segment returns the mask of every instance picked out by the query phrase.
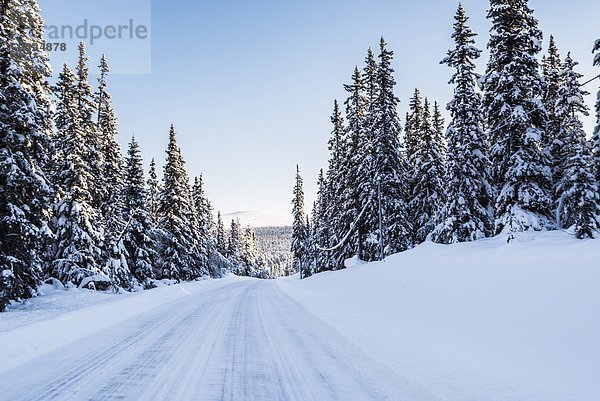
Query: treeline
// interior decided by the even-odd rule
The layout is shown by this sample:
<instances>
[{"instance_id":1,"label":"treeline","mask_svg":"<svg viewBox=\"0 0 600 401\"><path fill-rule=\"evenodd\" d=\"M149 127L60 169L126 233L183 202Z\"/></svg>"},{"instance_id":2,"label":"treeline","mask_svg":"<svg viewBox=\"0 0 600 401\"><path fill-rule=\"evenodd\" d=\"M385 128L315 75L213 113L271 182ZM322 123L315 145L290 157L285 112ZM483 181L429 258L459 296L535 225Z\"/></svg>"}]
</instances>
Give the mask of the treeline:
<instances>
[{"instance_id":1,"label":"treeline","mask_svg":"<svg viewBox=\"0 0 600 401\"><path fill-rule=\"evenodd\" d=\"M46 279L70 287L75 286L101 290L126 291L154 288L161 280L166 283L220 276L226 272L255 275L255 245L240 240L238 230L226 233L220 220L215 223L212 206L205 194L202 175L190 182L181 150L177 143L175 128L171 126L162 179L158 178L155 161L150 164L149 178L146 182L138 141L132 137L125 156L116 140L117 121L108 89L109 66L104 55L99 62L100 73L96 87L90 84L88 58L84 44L80 44L75 68L63 67L53 87L48 83L51 73L48 57L43 48L43 22L36 0L10 0L0 3L0 312L12 301L36 296L40 284ZM245 254L238 246L245 246Z\"/></svg>"},{"instance_id":2,"label":"treeline","mask_svg":"<svg viewBox=\"0 0 600 401\"><path fill-rule=\"evenodd\" d=\"M329 148L331 156L327 170L319 173L317 198L310 215L305 215L302 177L297 169L293 198L293 241L294 268L305 276L322 271L343 268L345 259L356 256L365 261L379 260L391 254L404 251L428 239L445 244L475 240L504 233L510 242L514 233L530 230L566 229L578 238L593 238L600 226L600 95L596 106L598 125L589 142L580 118L588 113L576 63L568 53L563 60L551 36L547 53L540 62L536 57L541 50L542 33L526 1L491 0L488 16L493 25L488 45L490 56L484 77L475 73L475 62L482 52L475 47L475 33L470 29L464 7L458 7L453 28L454 47L441 62L455 70L449 82L454 86L454 97L447 106L452 119L446 128L438 107L416 90L410 101L402 136L392 65L393 54L381 38L378 60L369 48L363 69L356 67L350 81L346 86L345 116L336 100L331 120L333 127ZM600 40L595 43L594 51L600 51ZM600 66L600 53L593 63Z\"/></svg>"},{"instance_id":3,"label":"treeline","mask_svg":"<svg viewBox=\"0 0 600 401\"><path fill-rule=\"evenodd\" d=\"M269 277L279 277L289 275L293 273L292 266L292 257L290 252L292 229L289 225L282 227L259 227L255 228L257 247L262 256L263 264L268 267L268 273Z\"/></svg>"}]
</instances>

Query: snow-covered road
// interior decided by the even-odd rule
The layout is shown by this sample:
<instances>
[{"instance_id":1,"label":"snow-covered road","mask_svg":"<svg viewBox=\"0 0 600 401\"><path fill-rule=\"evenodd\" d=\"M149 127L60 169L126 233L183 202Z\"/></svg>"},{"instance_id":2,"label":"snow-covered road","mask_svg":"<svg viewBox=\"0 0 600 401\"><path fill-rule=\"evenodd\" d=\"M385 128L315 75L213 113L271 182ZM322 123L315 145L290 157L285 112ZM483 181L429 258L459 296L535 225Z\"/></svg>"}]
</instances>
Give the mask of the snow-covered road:
<instances>
[{"instance_id":1,"label":"snow-covered road","mask_svg":"<svg viewBox=\"0 0 600 401\"><path fill-rule=\"evenodd\" d=\"M372 381L359 373L366 359L356 353L344 338L285 294L275 282L252 280L224 280L223 283L173 301L39 357L26 364L0 375L1 400L78 400L269 400L320 400L374 400L385 399ZM377 382L386 376L378 374ZM353 365L352 360L361 361Z\"/></svg>"}]
</instances>

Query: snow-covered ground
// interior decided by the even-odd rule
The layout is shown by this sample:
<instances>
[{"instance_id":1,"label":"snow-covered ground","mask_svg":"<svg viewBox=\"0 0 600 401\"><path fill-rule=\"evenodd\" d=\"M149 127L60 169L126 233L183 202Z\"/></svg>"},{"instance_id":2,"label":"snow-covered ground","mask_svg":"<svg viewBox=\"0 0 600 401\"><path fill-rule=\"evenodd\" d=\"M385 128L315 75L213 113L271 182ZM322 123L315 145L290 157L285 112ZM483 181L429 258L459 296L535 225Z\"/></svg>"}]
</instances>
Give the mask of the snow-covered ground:
<instances>
[{"instance_id":1,"label":"snow-covered ground","mask_svg":"<svg viewBox=\"0 0 600 401\"><path fill-rule=\"evenodd\" d=\"M303 281L285 280L282 286L290 295L349 339L365 353L411 383L421 384L435 400L539 401L600 401L600 240L579 241L561 232L519 234L514 242L507 244L502 237L473 243L448 246L426 243L411 251L388 258L385 262L362 265L339 272L325 273Z\"/></svg>"},{"instance_id":2,"label":"snow-covered ground","mask_svg":"<svg viewBox=\"0 0 600 401\"><path fill-rule=\"evenodd\" d=\"M471 244L444 246L428 243L379 263L357 265L343 271L321 274L299 282L296 277L267 281L233 277L166 287L135 294L110 295L79 290L42 289L47 294L0 315L0 400L338 400L481 401L598 401L600 383L600 240L578 241L561 232L519 235L511 245L498 238Z\"/></svg>"}]
</instances>

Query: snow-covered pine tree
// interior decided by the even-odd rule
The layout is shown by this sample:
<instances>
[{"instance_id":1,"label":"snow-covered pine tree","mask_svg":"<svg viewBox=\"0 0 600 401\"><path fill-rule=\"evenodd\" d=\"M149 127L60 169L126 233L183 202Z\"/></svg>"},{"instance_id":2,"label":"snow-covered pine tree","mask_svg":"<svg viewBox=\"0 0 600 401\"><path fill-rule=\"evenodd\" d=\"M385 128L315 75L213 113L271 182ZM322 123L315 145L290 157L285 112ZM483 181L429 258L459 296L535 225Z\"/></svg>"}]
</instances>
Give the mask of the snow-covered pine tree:
<instances>
[{"instance_id":1,"label":"snow-covered pine tree","mask_svg":"<svg viewBox=\"0 0 600 401\"><path fill-rule=\"evenodd\" d=\"M100 73L98 80L98 90L95 96L97 103L97 108L96 112L97 118L97 139L103 162L99 181L102 188L100 192L103 198L100 201L100 210L106 220L109 227L113 223L109 220L118 219L119 209L122 205L121 190L123 183L123 170L124 162L120 146L116 139L118 133L117 126L117 120L113 109L111 96L107 89L107 76L110 70L105 55L102 55L99 67Z\"/></svg>"},{"instance_id":2,"label":"snow-covered pine tree","mask_svg":"<svg viewBox=\"0 0 600 401\"><path fill-rule=\"evenodd\" d=\"M102 187L102 181L104 161L104 155L100 136L98 130L97 119L99 107L98 100L89 81L89 69L88 64L89 58L86 52L85 44L81 42L78 48L78 62L75 70L76 78L75 100L77 104L79 113L79 123L86 145L86 154L82 155L87 166L90 175L88 183L88 187L92 197L91 202L91 206L100 211L98 219L103 221L104 217L102 211L102 201L107 198L106 192L110 189Z\"/></svg>"},{"instance_id":3,"label":"snow-covered pine tree","mask_svg":"<svg viewBox=\"0 0 600 401\"><path fill-rule=\"evenodd\" d=\"M164 167L163 182L163 188L158 212L160 217L159 226L163 233L159 253L161 277L178 281L193 279L197 278L197 248L194 235L192 222L190 218L192 207L188 178L180 151L177 145L175 129L171 124L166 162Z\"/></svg>"},{"instance_id":4,"label":"snow-covered pine tree","mask_svg":"<svg viewBox=\"0 0 600 401\"><path fill-rule=\"evenodd\" d=\"M240 265L242 261L242 252L243 236L242 232L241 223L239 219L232 219L230 227L228 242L228 249L227 253L229 259L236 269L235 273L240 275Z\"/></svg>"},{"instance_id":5,"label":"snow-covered pine tree","mask_svg":"<svg viewBox=\"0 0 600 401\"><path fill-rule=\"evenodd\" d=\"M378 213L381 223L375 232L370 232L370 237L377 240L381 248L379 258L406 250L412 246L411 234L412 228L409 218L407 203L408 180L407 176L408 166L403 154L400 139L401 126L398 118L397 107L398 100L394 93L395 82L391 62L393 58L393 52L388 50L383 36L380 41L380 51L377 77L379 92L373 108L372 123L373 132L374 168L371 183L371 193L369 197L380 205Z\"/></svg>"},{"instance_id":6,"label":"snow-covered pine tree","mask_svg":"<svg viewBox=\"0 0 600 401\"><path fill-rule=\"evenodd\" d=\"M542 100L548 115L548 120L541 143L542 148L548 152L552 159L555 155L555 151L560 150L552 147L553 142L558 133L560 123L557 118L556 113L556 101L558 97L558 92L561 82L561 58L553 36L550 36L549 41L548 54L544 56L542 61L543 83L543 87Z\"/></svg>"},{"instance_id":7,"label":"snow-covered pine tree","mask_svg":"<svg viewBox=\"0 0 600 401\"><path fill-rule=\"evenodd\" d=\"M555 227L552 210L551 181L551 172L549 159L540 146L547 120L546 112L540 99L542 92L542 82L536 57L540 50L542 36L527 0L492 0L488 15L493 24L488 47L491 53L484 82L484 104L490 141L490 159L492 163L492 183L498 191L495 207L495 217L496 233L507 229L509 241L514 231L541 230Z\"/></svg>"},{"instance_id":8,"label":"snow-covered pine tree","mask_svg":"<svg viewBox=\"0 0 600 401\"><path fill-rule=\"evenodd\" d=\"M475 60L480 57L481 51L474 46L476 34L468 26L468 18L463 7L460 4L455 16L454 30L452 36L456 45L441 62L456 70L449 83L455 85L454 96L448 106L452 118L446 134L448 148L445 169L446 184L445 188L446 202L439 215L440 219L432 237L435 242L447 244L468 241L474 241L493 234L493 226L491 205L494 198L489 176L490 163L487 154L488 147L483 129L483 114L481 108L481 97L476 91Z\"/></svg>"},{"instance_id":9,"label":"snow-covered pine tree","mask_svg":"<svg viewBox=\"0 0 600 401\"><path fill-rule=\"evenodd\" d=\"M149 178L147 182L148 194L148 212L150 221L154 227L158 226L159 218L160 196L162 192L162 188L158 179L156 168L155 159L153 158L150 164L149 174Z\"/></svg>"},{"instance_id":10,"label":"snow-covered pine tree","mask_svg":"<svg viewBox=\"0 0 600 401\"><path fill-rule=\"evenodd\" d=\"M126 251L127 264L134 279L146 289L155 287L154 281L156 277L153 268L153 263L157 258L156 251L157 245L153 239L152 232L153 228L148 213L147 191L145 186L143 166L138 143L134 137L132 137L125 162L125 171L123 191L124 208L123 213L125 225L121 235Z\"/></svg>"},{"instance_id":11,"label":"snow-covered pine tree","mask_svg":"<svg viewBox=\"0 0 600 401\"><path fill-rule=\"evenodd\" d=\"M351 84L344 85L345 90L349 93L349 97L345 100L347 126L346 131L347 145L343 164L347 167L344 178L345 190L342 197L342 213L341 217L347 229L350 229L352 224L356 222L356 226L349 242L349 256L357 255L359 259L363 259L362 248L365 230L362 219L357 221L360 211L364 208L361 204L360 183L360 174L361 166L365 166L364 169L368 169L370 155L367 153L369 140L366 122L369 106L366 94L367 91L361 71L355 66Z\"/></svg>"},{"instance_id":12,"label":"snow-covered pine tree","mask_svg":"<svg viewBox=\"0 0 600 401\"><path fill-rule=\"evenodd\" d=\"M201 254L206 256L207 260L210 258L210 254L214 251L214 241L210 238L210 234L212 221L212 212L210 203L205 194L203 178L201 174L200 176L195 177L192 189L192 195L194 207L196 212L197 226L198 226L196 235ZM211 271L209 272L212 277L216 277L220 275L220 272ZM204 265L208 268L208 262Z\"/></svg>"},{"instance_id":13,"label":"snow-covered pine tree","mask_svg":"<svg viewBox=\"0 0 600 401\"><path fill-rule=\"evenodd\" d=\"M55 180L61 183L57 200L53 208L54 214L52 225L55 235L55 241L52 250L52 258L49 275L57 278L66 284L80 285L84 279L93 278L95 282L107 287L112 280L103 273L101 263L101 246L103 239L98 213L91 205L93 197L89 183L94 180L86 160L89 151L87 138L86 126L81 118L78 77L65 65L57 80L56 93L58 100L56 115L57 140L55 158Z\"/></svg>"},{"instance_id":14,"label":"snow-covered pine tree","mask_svg":"<svg viewBox=\"0 0 600 401\"><path fill-rule=\"evenodd\" d=\"M49 232L47 228L52 191L48 175L48 163L51 150L51 123L48 78L51 72L47 54L43 50L43 34L44 24L36 0L5 0L0 3L0 304L0 312L4 310L10 300L27 299L37 294L37 287L42 277L42 261Z\"/></svg>"},{"instance_id":15,"label":"snow-covered pine tree","mask_svg":"<svg viewBox=\"0 0 600 401\"><path fill-rule=\"evenodd\" d=\"M596 111L597 123L594 131L592 140L593 158L594 163L595 167L595 172L596 180L600 186L600 89L597 94ZM594 65L600 66L600 38L595 43L593 51L597 53L594 59Z\"/></svg>"},{"instance_id":16,"label":"snow-covered pine tree","mask_svg":"<svg viewBox=\"0 0 600 401\"><path fill-rule=\"evenodd\" d=\"M94 136L102 162L98 177L96 177L97 189L97 195L101 198L96 200L102 220L104 224L105 236L103 247L104 271L115 280L115 285L130 290L136 283L132 282L130 268L127 264L127 251L123 242L123 231L125 227L124 205L123 192L124 162L120 146L116 139L117 131L117 120L113 109L111 96L107 89L107 76L110 70L105 55L102 55L99 67L100 73L98 80L98 90L95 96L97 102L96 113L96 131Z\"/></svg>"},{"instance_id":17,"label":"snow-covered pine tree","mask_svg":"<svg viewBox=\"0 0 600 401\"><path fill-rule=\"evenodd\" d=\"M365 210L359 225L361 241L359 245L362 259L368 261L376 260L380 255L378 238L372 234L378 232L379 224L377 203L373 197L373 176L375 159L374 140L373 141L375 109L380 90L378 75L378 65L373 52L369 47L366 58L362 76L362 84L365 95L364 133L361 138L356 162L357 174L356 180L360 211Z\"/></svg>"},{"instance_id":18,"label":"snow-covered pine tree","mask_svg":"<svg viewBox=\"0 0 600 401\"><path fill-rule=\"evenodd\" d=\"M296 172L292 203L293 227L291 249L293 260L293 270L296 272L300 272L301 278L310 275L306 258L307 258L307 238L308 236L305 217L304 204L303 180L300 174L299 166L296 166Z\"/></svg>"},{"instance_id":19,"label":"snow-covered pine tree","mask_svg":"<svg viewBox=\"0 0 600 401\"><path fill-rule=\"evenodd\" d=\"M312 237L315 248L315 272L320 272L334 269L330 264L331 259L328 251L324 251L317 248L327 249L333 245L330 236L329 222L327 218L327 212L329 208L329 199L326 180L323 170L321 168L317 183L317 195L313 210L312 216L313 220L312 225Z\"/></svg>"},{"instance_id":20,"label":"snow-covered pine tree","mask_svg":"<svg viewBox=\"0 0 600 401\"><path fill-rule=\"evenodd\" d=\"M244 268L243 275L246 276L253 277L258 270L257 259L258 255L258 251L256 245L256 236L254 230L249 224L244 230L242 236L242 241L241 258Z\"/></svg>"},{"instance_id":21,"label":"snow-covered pine tree","mask_svg":"<svg viewBox=\"0 0 600 401\"><path fill-rule=\"evenodd\" d=\"M438 102L434 100L432 120L432 124L435 134L434 141L440 152L441 156L442 163L445 163L446 159L447 149L447 144L445 138L445 122L441 113Z\"/></svg>"},{"instance_id":22,"label":"snow-covered pine tree","mask_svg":"<svg viewBox=\"0 0 600 401\"><path fill-rule=\"evenodd\" d=\"M226 235L223 222L220 211L218 211L217 216L216 242L216 249L221 255L226 257L228 256Z\"/></svg>"},{"instance_id":23,"label":"snow-covered pine tree","mask_svg":"<svg viewBox=\"0 0 600 401\"><path fill-rule=\"evenodd\" d=\"M305 272L305 278L315 274L317 268L315 258L316 256L315 251L316 251L314 239L314 233L309 214L306 214L306 222L305 220L306 234L305 248L306 250L305 261L306 265Z\"/></svg>"},{"instance_id":24,"label":"snow-covered pine tree","mask_svg":"<svg viewBox=\"0 0 600 401\"><path fill-rule=\"evenodd\" d=\"M418 142L414 155L414 165L412 181L412 193L410 201L410 211L413 215L412 219L414 226L414 239L416 243L424 242L435 227L441 211L445 203L444 176L444 166L441 146L438 140L437 128L434 127L431 112L431 107L427 99L424 100L423 110Z\"/></svg>"},{"instance_id":25,"label":"snow-covered pine tree","mask_svg":"<svg viewBox=\"0 0 600 401\"><path fill-rule=\"evenodd\" d=\"M409 102L409 112L407 112L404 133L404 142L406 157L411 169L414 169L415 165L415 154L419 144L421 128L421 124L423 119L423 100L419 89L416 88L412 97Z\"/></svg>"},{"instance_id":26,"label":"snow-covered pine tree","mask_svg":"<svg viewBox=\"0 0 600 401\"><path fill-rule=\"evenodd\" d=\"M350 228L352 223L344 202L348 195L350 189L347 187L348 171L350 166L347 162L347 158L350 152L348 148L349 144L346 137L346 131L342 114L337 100L335 100L331 121L333 128L329 142L329 149L331 153L327 175L327 179L325 182L327 195L330 201L327 204L327 210L325 221L329 228L330 243L336 244L345 238L347 232ZM354 252L351 241L347 241L334 250L327 252L329 259L326 270L343 268L343 261Z\"/></svg>"},{"instance_id":27,"label":"snow-covered pine tree","mask_svg":"<svg viewBox=\"0 0 600 401\"><path fill-rule=\"evenodd\" d=\"M190 250L190 269L186 272L188 281L195 280L199 278L210 274L208 265L210 253L209 249L208 228L201 229L200 225L199 216L194 199L194 190L192 185L190 185L190 180L185 166L185 162L180 147L178 151L181 166L184 166L183 171L183 178L182 180L185 184L185 196L188 200L185 214L189 223L192 234L192 247Z\"/></svg>"},{"instance_id":28,"label":"snow-covered pine tree","mask_svg":"<svg viewBox=\"0 0 600 401\"><path fill-rule=\"evenodd\" d=\"M557 118L560 123L559 131L554 141L555 148L560 150L555 161L558 180L556 187L557 207L557 221L560 227L572 229L577 238L582 239L586 237L594 238L594 234L600 227L600 197L598 193L598 184L594 177L592 160L580 116L588 114L588 110L584 103L584 97L587 93L580 88L579 79L584 76L574 71L576 64L568 54L565 60L561 75L561 84L559 88L555 108Z\"/></svg>"}]
</instances>

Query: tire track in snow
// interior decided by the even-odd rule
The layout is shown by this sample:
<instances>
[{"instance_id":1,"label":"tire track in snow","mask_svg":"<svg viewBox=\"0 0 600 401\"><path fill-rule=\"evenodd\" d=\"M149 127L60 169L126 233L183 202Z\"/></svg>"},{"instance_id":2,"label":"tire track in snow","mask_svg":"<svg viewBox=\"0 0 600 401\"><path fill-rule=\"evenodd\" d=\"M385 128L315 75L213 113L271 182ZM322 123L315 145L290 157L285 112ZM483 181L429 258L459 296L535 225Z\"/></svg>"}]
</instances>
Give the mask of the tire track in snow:
<instances>
[{"instance_id":1,"label":"tire track in snow","mask_svg":"<svg viewBox=\"0 0 600 401\"><path fill-rule=\"evenodd\" d=\"M58 374L50 374L42 369L34 369L30 376L23 376L24 368L11 377L22 377L4 392L12 400L60 401L163 400L192 401L325 401L329 400L358 401L375 401L385 399L352 365L329 344L338 340L334 332L285 294L272 281L242 280L208 290L169 304L135 319L127 324L98 334L36 361L36 365L49 364L55 360Z\"/></svg>"}]
</instances>

